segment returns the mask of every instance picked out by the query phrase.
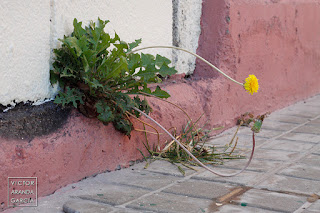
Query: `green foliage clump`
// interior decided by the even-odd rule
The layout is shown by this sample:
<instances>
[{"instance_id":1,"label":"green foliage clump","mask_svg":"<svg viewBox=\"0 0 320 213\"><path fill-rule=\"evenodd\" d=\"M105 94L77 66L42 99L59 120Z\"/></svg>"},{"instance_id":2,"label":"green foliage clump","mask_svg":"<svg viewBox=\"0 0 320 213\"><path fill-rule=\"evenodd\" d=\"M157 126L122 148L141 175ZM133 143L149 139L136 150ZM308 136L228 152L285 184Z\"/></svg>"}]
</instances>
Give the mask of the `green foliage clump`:
<instances>
[{"instance_id":1,"label":"green foliage clump","mask_svg":"<svg viewBox=\"0 0 320 213\"><path fill-rule=\"evenodd\" d=\"M103 30L109 21L103 21L99 19L97 24L92 22L88 27L83 28L82 23L74 19L73 25L75 29L71 35L59 40L63 43L60 48L54 49L55 59L50 75L51 84L59 83L61 90L55 99L55 103L65 106L71 104L88 117L96 117L105 124L112 122L115 128L129 136L133 127L128 115L132 114L139 118L139 113L134 111L132 107L136 107L148 114L151 110L146 100L139 97L138 94L147 94L162 98L168 98L169 94L157 86L153 92L147 84L161 82L161 78L177 73L173 67L169 67L171 61L163 56L146 54L130 53L130 51L141 43L141 39L131 43L122 42L117 34L113 38Z\"/></svg>"}]
</instances>

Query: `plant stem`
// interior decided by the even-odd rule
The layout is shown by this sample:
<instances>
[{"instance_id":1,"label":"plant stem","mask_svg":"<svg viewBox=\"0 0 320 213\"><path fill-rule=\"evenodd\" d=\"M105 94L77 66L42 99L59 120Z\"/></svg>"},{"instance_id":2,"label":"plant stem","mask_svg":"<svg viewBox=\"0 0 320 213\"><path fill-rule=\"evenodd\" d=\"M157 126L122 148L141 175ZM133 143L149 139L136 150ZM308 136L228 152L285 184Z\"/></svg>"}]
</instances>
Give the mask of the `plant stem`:
<instances>
[{"instance_id":1,"label":"plant stem","mask_svg":"<svg viewBox=\"0 0 320 213\"><path fill-rule=\"evenodd\" d=\"M237 175L243 172L249 165L253 157L255 147L255 143L254 132L253 133L253 141L251 154L249 159L243 169L238 172L231 174L226 174L218 173L212 170L212 169L205 165L201 162L186 148L170 133L161 125L156 121L145 113L135 107L133 107L133 109L139 112L152 121L158 126L172 138L187 154L195 161L204 168L216 175L224 177L229 177Z\"/></svg>"},{"instance_id":2,"label":"plant stem","mask_svg":"<svg viewBox=\"0 0 320 213\"><path fill-rule=\"evenodd\" d=\"M131 51L125 54L128 55L129 55L135 52L146 49L157 48L167 48L179 50L186 52L192 55L201 60L220 73L230 80L242 86L243 86L243 83L241 83L235 80L223 72L215 66L205 59L200 56L185 49L179 47L171 46L149 46L147 47L139 48Z\"/></svg>"}]
</instances>

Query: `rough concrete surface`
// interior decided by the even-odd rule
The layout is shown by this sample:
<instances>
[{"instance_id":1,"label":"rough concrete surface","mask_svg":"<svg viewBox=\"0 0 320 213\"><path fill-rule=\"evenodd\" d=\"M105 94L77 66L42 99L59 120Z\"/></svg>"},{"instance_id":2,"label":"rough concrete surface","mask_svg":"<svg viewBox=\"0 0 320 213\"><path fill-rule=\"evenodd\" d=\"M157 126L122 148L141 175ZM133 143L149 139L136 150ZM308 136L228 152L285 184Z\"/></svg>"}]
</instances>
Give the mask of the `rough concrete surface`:
<instances>
[{"instance_id":1,"label":"rough concrete surface","mask_svg":"<svg viewBox=\"0 0 320 213\"><path fill-rule=\"evenodd\" d=\"M0 136L7 138L22 139L27 140L31 140L35 137L49 134L55 131L63 126L66 122L71 108L67 107L63 108L57 105L52 102L46 102L45 104L39 105L23 104L21 103L17 105L12 109L5 112L0 111Z\"/></svg>"},{"instance_id":2,"label":"rough concrete surface","mask_svg":"<svg viewBox=\"0 0 320 213\"><path fill-rule=\"evenodd\" d=\"M112 172L103 173L69 185L58 190L53 194L39 199L39 206L10 209L3 212L7 213L30 212L66 213L85 212L172 212L244 212L248 213L263 212L314 213L319 212L319 200L314 198L314 194L320 195L319 162L320 140L310 142L307 137L293 138L284 140L280 139L300 128L311 125L320 127L320 123L316 122L320 117L320 108L305 123L298 123L289 129L281 130L281 133L269 138L257 137L256 141L260 140L264 141L257 145L253 161L246 172L234 177L218 177L201 168L196 171L186 168L186 176L182 176L173 165L165 161L158 161L151 163L148 169L144 169L145 163L138 163L128 168ZM272 123L279 125L287 123L282 121L284 117L294 112L296 118L303 118L308 111L308 106L315 105L320 107L320 94L312 98L275 112L264 120L267 127ZM214 167L215 170L233 173L240 170L247 159L225 161L224 165ZM235 127L211 139L210 144L222 144L221 138L225 138L227 144L234 133ZM288 158L285 151L292 153L292 142L300 144L295 146L295 154ZM306 134L313 135L319 135L313 128ZM239 133L239 143L243 142L242 137L247 138ZM280 157L275 158L274 152ZM281 145L277 146L277 140ZM266 146L272 143L272 147Z\"/></svg>"}]
</instances>

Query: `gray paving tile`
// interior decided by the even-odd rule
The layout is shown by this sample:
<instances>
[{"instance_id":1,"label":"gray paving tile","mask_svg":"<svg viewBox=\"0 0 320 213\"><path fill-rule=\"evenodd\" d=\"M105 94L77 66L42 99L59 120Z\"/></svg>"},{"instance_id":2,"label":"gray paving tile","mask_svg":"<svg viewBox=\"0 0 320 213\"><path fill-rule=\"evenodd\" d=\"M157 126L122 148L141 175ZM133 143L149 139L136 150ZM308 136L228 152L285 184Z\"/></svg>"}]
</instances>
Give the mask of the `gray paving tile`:
<instances>
[{"instance_id":1,"label":"gray paving tile","mask_svg":"<svg viewBox=\"0 0 320 213\"><path fill-rule=\"evenodd\" d=\"M74 198L80 198L84 200L87 200L99 202L111 205L120 205L140 197L141 196L151 191L139 188L124 186L115 185L109 184L103 184L102 186L93 193L87 193L80 195L79 195Z\"/></svg>"},{"instance_id":2,"label":"gray paving tile","mask_svg":"<svg viewBox=\"0 0 320 213\"><path fill-rule=\"evenodd\" d=\"M278 167L284 163L280 161L272 161L256 159L254 154L254 157L249 166L247 169L247 170L251 170L261 172L265 172L273 169ZM240 160L231 160L226 162L222 165L217 167L238 169L242 169L245 165L248 159L242 159Z\"/></svg>"},{"instance_id":3,"label":"gray paving tile","mask_svg":"<svg viewBox=\"0 0 320 213\"><path fill-rule=\"evenodd\" d=\"M274 149L278 150L291 151L298 152L307 150L313 147L315 143L311 143L299 141L286 140L282 139L278 139L276 140L268 141L268 142L263 144L260 148L265 149Z\"/></svg>"},{"instance_id":4,"label":"gray paving tile","mask_svg":"<svg viewBox=\"0 0 320 213\"><path fill-rule=\"evenodd\" d=\"M320 95L318 94L319 95L315 95L303 101L306 102L307 104L311 104L315 106L320 106Z\"/></svg>"},{"instance_id":5,"label":"gray paving tile","mask_svg":"<svg viewBox=\"0 0 320 213\"><path fill-rule=\"evenodd\" d=\"M158 173L163 174L167 174L175 176L183 176L183 175L179 170L177 166L169 162L161 160L156 160L149 165L145 171L149 171ZM192 174L196 172L197 171L188 168L180 164L176 164L182 167L185 172L186 177L187 176ZM198 171L202 171L203 170L202 167L192 167Z\"/></svg>"},{"instance_id":6,"label":"gray paving tile","mask_svg":"<svg viewBox=\"0 0 320 213\"><path fill-rule=\"evenodd\" d=\"M273 176L269 178L257 186L261 188L266 188L275 191L286 191L299 193L310 194L316 193L320 191L320 186L319 181L315 181L311 180L296 178L285 176L277 175L273 175Z\"/></svg>"},{"instance_id":7,"label":"gray paving tile","mask_svg":"<svg viewBox=\"0 0 320 213\"><path fill-rule=\"evenodd\" d=\"M59 206L54 207L51 205L46 206L40 205L39 205L36 207L15 207L13 211L13 209L9 209L3 212L6 213L44 213L42 212L49 213L65 213L62 210L62 204Z\"/></svg>"},{"instance_id":8,"label":"gray paving tile","mask_svg":"<svg viewBox=\"0 0 320 213\"><path fill-rule=\"evenodd\" d=\"M148 210L152 210L158 212L169 212L167 213L173 212L175 213L180 212L184 212L197 213L208 212L209 205L214 201L204 199L192 198L192 197L176 195L165 193L157 193L159 194L154 194L150 196L145 197L134 202L127 206L135 209Z\"/></svg>"},{"instance_id":9,"label":"gray paving tile","mask_svg":"<svg viewBox=\"0 0 320 213\"><path fill-rule=\"evenodd\" d=\"M285 139L290 140L303 141L316 143L320 143L320 135L312 134L300 133L296 133L290 132L292 133L288 133L280 137L279 139Z\"/></svg>"},{"instance_id":10,"label":"gray paving tile","mask_svg":"<svg viewBox=\"0 0 320 213\"><path fill-rule=\"evenodd\" d=\"M320 168L320 155L312 154L310 154L308 155L299 161L299 163L308 165L309 166L317 167Z\"/></svg>"},{"instance_id":11,"label":"gray paving tile","mask_svg":"<svg viewBox=\"0 0 320 213\"><path fill-rule=\"evenodd\" d=\"M316 95L314 96L309 98L303 101L301 101L307 105L316 106L320 106L320 95Z\"/></svg>"},{"instance_id":12,"label":"gray paving tile","mask_svg":"<svg viewBox=\"0 0 320 213\"><path fill-rule=\"evenodd\" d=\"M317 116L317 113L304 113L302 107L301 109L295 108L295 110L291 109L290 110L287 108L285 108L278 111L272 113L274 117L275 116L290 116L299 118L308 120L313 118ZM301 123L300 121L299 123Z\"/></svg>"},{"instance_id":13,"label":"gray paving tile","mask_svg":"<svg viewBox=\"0 0 320 213\"><path fill-rule=\"evenodd\" d=\"M311 206L304 211L302 212L305 213L319 213L320 211L320 200L319 200L315 202L311 205Z\"/></svg>"},{"instance_id":14,"label":"gray paving tile","mask_svg":"<svg viewBox=\"0 0 320 213\"><path fill-rule=\"evenodd\" d=\"M269 210L275 211L292 212L296 210L306 201L306 197L301 196L291 195L280 193L267 191L263 190L252 189L241 195L239 200L232 201L240 205L242 203L247 203L248 206L266 209Z\"/></svg>"},{"instance_id":15,"label":"gray paving tile","mask_svg":"<svg viewBox=\"0 0 320 213\"><path fill-rule=\"evenodd\" d=\"M319 181L318 185L319 184L320 186L320 167L315 167L303 164L295 164L285 169L278 173L280 175L284 175L301 178L315 180Z\"/></svg>"},{"instance_id":16,"label":"gray paving tile","mask_svg":"<svg viewBox=\"0 0 320 213\"><path fill-rule=\"evenodd\" d=\"M113 209L111 206L101 203L85 200L78 199L74 199L66 202L63 206L63 211L66 213L75 213L79 212L84 213L93 213L91 212L100 213L98 212L103 213L112 211Z\"/></svg>"},{"instance_id":17,"label":"gray paving tile","mask_svg":"<svg viewBox=\"0 0 320 213\"><path fill-rule=\"evenodd\" d=\"M108 174L107 176L97 176L97 180L101 181L101 183L111 184L114 183L118 184L134 186L141 187L152 190L156 190L157 189L165 186L173 182L182 178L181 176L175 176L162 174L158 173L154 173L147 170L130 170L130 168L127 170L122 170L109 173Z\"/></svg>"},{"instance_id":18,"label":"gray paving tile","mask_svg":"<svg viewBox=\"0 0 320 213\"><path fill-rule=\"evenodd\" d=\"M215 212L224 213L274 213L279 211L272 211L259 208L250 207L246 206L230 205L225 205Z\"/></svg>"},{"instance_id":19,"label":"gray paving tile","mask_svg":"<svg viewBox=\"0 0 320 213\"><path fill-rule=\"evenodd\" d=\"M260 132L255 134L256 139L261 138L272 138L280 135L283 134L284 131L280 131L274 130L264 129L262 125L262 128ZM239 137L241 137L241 135L248 135L252 137L252 132L250 128L247 128L239 130Z\"/></svg>"},{"instance_id":20,"label":"gray paving tile","mask_svg":"<svg viewBox=\"0 0 320 213\"><path fill-rule=\"evenodd\" d=\"M298 117L303 117L312 118L318 116L320 113L320 108L316 106L314 106L303 104L294 104L296 105L292 105L286 108L286 114L290 114L300 116Z\"/></svg>"},{"instance_id":21,"label":"gray paving tile","mask_svg":"<svg viewBox=\"0 0 320 213\"><path fill-rule=\"evenodd\" d=\"M250 132L251 133L247 135L241 134L238 135L239 139L238 140L238 146L250 147L251 149L252 145L252 133ZM259 146L265 143L268 139L269 138L261 137L260 138L260 133L256 134L255 135L255 142L256 146Z\"/></svg>"},{"instance_id":22,"label":"gray paving tile","mask_svg":"<svg viewBox=\"0 0 320 213\"><path fill-rule=\"evenodd\" d=\"M315 149L311 152L315 155L320 155L320 147L315 147Z\"/></svg>"},{"instance_id":23,"label":"gray paving tile","mask_svg":"<svg viewBox=\"0 0 320 213\"><path fill-rule=\"evenodd\" d=\"M280 150L262 149L260 148L256 150L254 155L256 159L276 160L279 161L286 161L291 160L299 156L299 152L288 151Z\"/></svg>"},{"instance_id":24,"label":"gray paving tile","mask_svg":"<svg viewBox=\"0 0 320 213\"><path fill-rule=\"evenodd\" d=\"M224 146L228 144L229 144L232 139L233 135L229 134L221 134L223 135L218 135L213 137L208 140L206 144L210 145L219 146Z\"/></svg>"},{"instance_id":25,"label":"gray paving tile","mask_svg":"<svg viewBox=\"0 0 320 213\"><path fill-rule=\"evenodd\" d=\"M298 128L293 131L295 133L300 133L313 134L320 135L320 130L319 126L311 125L304 125Z\"/></svg>"},{"instance_id":26,"label":"gray paving tile","mask_svg":"<svg viewBox=\"0 0 320 213\"><path fill-rule=\"evenodd\" d=\"M215 175L208 171L206 171L200 174L198 174L192 177L191 179L204 180L216 182L229 183L240 185L242 185L246 184L250 186L252 181L256 179L257 175L261 175L263 173L252 171L250 171L246 170L240 174L232 177L222 177ZM235 173L236 172L240 170L237 170L225 168L214 168L214 170L220 173L231 174Z\"/></svg>"},{"instance_id":27,"label":"gray paving tile","mask_svg":"<svg viewBox=\"0 0 320 213\"><path fill-rule=\"evenodd\" d=\"M229 133L222 132L224 133L221 134L213 137L206 143L208 144L218 146L223 146L229 144L232 139L234 134L236 130L236 128L232 128L226 131ZM252 146L252 131L247 127L241 127L236 137L238 137L238 144L239 146L250 147ZM266 137L262 137L260 133L256 134L255 133L255 137L256 145L259 145L265 142L267 139Z\"/></svg>"},{"instance_id":28,"label":"gray paving tile","mask_svg":"<svg viewBox=\"0 0 320 213\"><path fill-rule=\"evenodd\" d=\"M191 179L177 184L166 189L163 192L175 194L183 195L191 197L200 198L210 199L217 198L224 195L228 193L234 186L223 183L212 182L199 180L195 180Z\"/></svg>"},{"instance_id":29,"label":"gray paving tile","mask_svg":"<svg viewBox=\"0 0 320 213\"><path fill-rule=\"evenodd\" d=\"M300 124L291 123L287 123L276 121L269 119L265 119L265 121L263 123L262 128L264 129L280 131L288 131L298 126Z\"/></svg>"},{"instance_id":30,"label":"gray paving tile","mask_svg":"<svg viewBox=\"0 0 320 213\"><path fill-rule=\"evenodd\" d=\"M306 125L312 125L317 126L318 125L319 127L320 123L320 118L318 118L316 119L311 121Z\"/></svg>"},{"instance_id":31,"label":"gray paving tile","mask_svg":"<svg viewBox=\"0 0 320 213\"><path fill-rule=\"evenodd\" d=\"M136 210L128 208L117 208L111 213L154 213L154 211L148 210Z\"/></svg>"},{"instance_id":32,"label":"gray paving tile","mask_svg":"<svg viewBox=\"0 0 320 213\"><path fill-rule=\"evenodd\" d=\"M310 121L310 118L302 117L293 115L283 114L280 112L275 112L273 113L266 119L280 122L289 123L298 124L302 124L306 122Z\"/></svg>"}]
</instances>

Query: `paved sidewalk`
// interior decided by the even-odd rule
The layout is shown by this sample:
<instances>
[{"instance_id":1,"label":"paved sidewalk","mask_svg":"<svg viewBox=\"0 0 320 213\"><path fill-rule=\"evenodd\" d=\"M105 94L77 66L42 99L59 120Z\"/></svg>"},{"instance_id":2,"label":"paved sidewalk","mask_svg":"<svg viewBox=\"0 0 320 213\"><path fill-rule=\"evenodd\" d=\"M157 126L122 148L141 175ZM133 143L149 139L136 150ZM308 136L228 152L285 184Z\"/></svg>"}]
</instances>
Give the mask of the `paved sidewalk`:
<instances>
[{"instance_id":1,"label":"paved sidewalk","mask_svg":"<svg viewBox=\"0 0 320 213\"><path fill-rule=\"evenodd\" d=\"M253 161L247 170L238 176L226 178L216 176L201 168L197 171L186 169L186 176L182 176L175 166L164 161L156 161L144 170L145 163L139 163L127 169L101 174L67 186L46 197L40 198L38 207L18 208L4 212L23 212L27 213L42 212L92 213L107 212L118 213L127 212L131 213L142 212L238 212L301 212L305 213L320 212L320 200L315 196L311 197L314 193L320 195L320 94L309 99L273 113L265 120L261 133L257 134L256 141L257 145ZM213 169L226 173L234 173L243 167L247 159L242 160L233 160ZM251 131L247 128L242 128L238 134L240 151L249 151L251 143ZM211 144L228 143L235 131L235 127L210 140Z\"/></svg>"}]
</instances>

